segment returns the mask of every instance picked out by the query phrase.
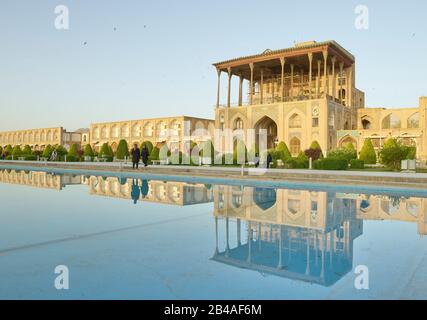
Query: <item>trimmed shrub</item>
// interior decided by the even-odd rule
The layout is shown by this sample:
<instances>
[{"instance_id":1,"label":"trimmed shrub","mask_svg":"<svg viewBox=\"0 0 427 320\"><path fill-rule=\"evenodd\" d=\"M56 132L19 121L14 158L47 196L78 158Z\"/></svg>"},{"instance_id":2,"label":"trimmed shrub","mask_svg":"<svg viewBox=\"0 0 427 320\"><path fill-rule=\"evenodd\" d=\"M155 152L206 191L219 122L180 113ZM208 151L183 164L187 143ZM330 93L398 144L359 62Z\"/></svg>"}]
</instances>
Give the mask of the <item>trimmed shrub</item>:
<instances>
[{"instance_id":1,"label":"trimmed shrub","mask_svg":"<svg viewBox=\"0 0 427 320\"><path fill-rule=\"evenodd\" d=\"M283 158L281 159L285 162L288 159L292 158L291 154L285 142L281 141L276 147L277 152L278 151L281 151L283 154Z\"/></svg>"},{"instance_id":2,"label":"trimmed shrub","mask_svg":"<svg viewBox=\"0 0 427 320\"><path fill-rule=\"evenodd\" d=\"M247 149L245 144L244 141L240 140L239 140L233 151L233 162L234 164L238 164L238 160L240 162L244 161L245 163L247 160Z\"/></svg>"},{"instance_id":3,"label":"trimmed shrub","mask_svg":"<svg viewBox=\"0 0 427 320\"><path fill-rule=\"evenodd\" d=\"M320 150L320 158L323 158L324 156L321 148L319 143L317 142L319 141L314 140L311 144L309 148L310 149Z\"/></svg>"},{"instance_id":4,"label":"trimmed shrub","mask_svg":"<svg viewBox=\"0 0 427 320\"><path fill-rule=\"evenodd\" d=\"M5 151L3 151L6 156L11 155L13 151L13 149L11 145L7 145L4 150Z\"/></svg>"},{"instance_id":5,"label":"trimmed shrub","mask_svg":"<svg viewBox=\"0 0 427 320\"><path fill-rule=\"evenodd\" d=\"M365 164L376 164L377 162L377 158L375 150L373 145L371 139L367 138L365 140L359 156L359 159L364 161Z\"/></svg>"},{"instance_id":6,"label":"trimmed shrub","mask_svg":"<svg viewBox=\"0 0 427 320\"><path fill-rule=\"evenodd\" d=\"M15 160L18 157L23 155L22 151L19 145L18 145L14 146L14 147L12 151L12 154Z\"/></svg>"},{"instance_id":7,"label":"trimmed shrub","mask_svg":"<svg viewBox=\"0 0 427 320\"><path fill-rule=\"evenodd\" d=\"M408 155L410 151L409 147L403 145L398 141L396 139L390 138L385 143L383 147L380 152L380 162L385 165L389 168L393 170L401 170L401 161L407 159L408 159Z\"/></svg>"},{"instance_id":8,"label":"trimmed shrub","mask_svg":"<svg viewBox=\"0 0 427 320\"><path fill-rule=\"evenodd\" d=\"M49 159L51 156L53 151L53 147L51 145L47 145L43 151L42 153L42 157L47 158Z\"/></svg>"},{"instance_id":9,"label":"trimmed shrub","mask_svg":"<svg viewBox=\"0 0 427 320\"><path fill-rule=\"evenodd\" d=\"M94 153L92 148L90 144L86 144L88 145L85 145L83 155L86 157L92 157L90 158L94 157Z\"/></svg>"},{"instance_id":10,"label":"trimmed shrub","mask_svg":"<svg viewBox=\"0 0 427 320\"><path fill-rule=\"evenodd\" d=\"M285 161L285 168L292 169L307 169L309 166L309 162L307 159L299 158L290 158Z\"/></svg>"},{"instance_id":11,"label":"trimmed shrub","mask_svg":"<svg viewBox=\"0 0 427 320\"><path fill-rule=\"evenodd\" d=\"M350 168L353 169L364 169L364 161L362 160L355 159L351 159L350 162Z\"/></svg>"},{"instance_id":12,"label":"trimmed shrub","mask_svg":"<svg viewBox=\"0 0 427 320\"><path fill-rule=\"evenodd\" d=\"M29 145L25 145L22 151L22 154L25 155L32 155L32 150L30 146Z\"/></svg>"},{"instance_id":13,"label":"trimmed shrub","mask_svg":"<svg viewBox=\"0 0 427 320\"><path fill-rule=\"evenodd\" d=\"M329 158L323 158L325 159L320 159L314 162L314 168L318 170L347 170L348 168L348 160Z\"/></svg>"},{"instance_id":14,"label":"trimmed shrub","mask_svg":"<svg viewBox=\"0 0 427 320\"><path fill-rule=\"evenodd\" d=\"M3 153L3 147L0 146L0 157Z\"/></svg>"},{"instance_id":15,"label":"trimmed shrub","mask_svg":"<svg viewBox=\"0 0 427 320\"><path fill-rule=\"evenodd\" d=\"M345 160L350 161L353 159L357 159L357 155L355 150L350 149L346 148L339 148L341 149L337 149L331 150L328 154L328 158L331 158Z\"/></svg>"},{"instance_id":16,"label":"trimmed shrub","mask_svg":"<svg viewBox=\"0 0 427 320\"><path fill-rule=\"evenodd\" d=\"M99 152L99 157L104 158L113 158L113 153L111 147L107 144L109 143L104 143L101 148Z\"/></svg>"},{"instance_id":17,"label":"trimmed shrub","mask_svg":"<svg viewBox=\"0 0 427 320\"><path fill-rule=\"evenodd\" d=\"M149 161L153 162L151 161L155 160L159 160L159 156L160 150L156 147L155 146L152 150L152 151L149 156Z\"/></svg>"},{"instance_id":18,"label":"trimmed shrub","mask_svg":"<svg viewBox=\"0 0 427 320\"><path fill-rule=\"evenodd\" d=\"M72 155L67 155L66 161L69 162L78 162L79 160L80 159L76 156Z\"/></svg>"},{"instance_id":19,"label":"trimmed shrub","mask_svg":"<svg viewBox=\"0 0 427 320\"><path fill-rule=\"evenodd\" d=\"M68 153L65 147L64 147L60 145L58 146L56 146L55 149L57 153L57 154L60 158L63 157L68 154Z\"/></svg>"},{"instance_id":20,"label":"trimmed shrub","mask_svg":"<svg viewBox=\"0 0 427 320\"><path fill-rule=\"evenodd\" d=\"M72 144L69 151L68 150L67 157L67 162L69 157L72 158L78 158L78 148L77 144Z\"/></svg>"},{"instance_id":21,"label":"trimmed shrub","mask_svg":"<svg viewBox=\"0 0 427 320\"><path fill-rule=\"evenodd\" d=\"M35 161L37 160L37 156L36 155L32 155L33 154L29 155L24 155L26 161Z\"/></svg>"},{"instance_id":22,"label":"trimmed shrub","mask_svg":"<svg viewBox=\"0 0 427 320\"><path fill-rule=\"evenodd\" d=\"M307 158L312 158L314 162L322 157L322 153L320 149L315 149L312 148L305 150L304 153L305 154Z\"/></svg>"},{"instance_id":23,"label":"trimmed shrub","mask_svg":"<svg viewBox=\"0 0 427 320\"><path fill-rule=\"evenodd\" d=\"M416 154L417 150L415 146L410 146L406 148L408 149L407 158L409 160L415 160L416 158Z\"/></svg>"},{"instance_id":24,"label":"trimmed shrub","mask_svg":"<svg viewBox=\"0 0 427 320\"><path fill-rule=\"evenodd\" d=\"M200 152L200 156L203 158L210 158L210 163L213 164L214 164L215 155L215 151L214 146L211 140L207 140L207 141L203 143L202 148Z\"/></svg>"},{"instance_id":25,"label":"trimmed shrub","mask_svg":"<svg viewBox=\"0 0 427 320\"><path fill-rule=\"evenodd\" d=\"M144 141L141 145L141 149L142 149L144 145L145 145L148 150L148 151L150 155L153 149L153 144L149 141Z\"/></svg>"},{"instance_id":26,"label":"trimmed shrub","mask_svg":"<svg viewBox=\"0 0 427 320\"><path fill-rule=\"evenodd\" d=\"M116 152L116 158L122 160L126 158L124 157L129 157L129 149L128 144L126 140L122 139L121 141L120 139Z\"/></svg>"}]
</instances>

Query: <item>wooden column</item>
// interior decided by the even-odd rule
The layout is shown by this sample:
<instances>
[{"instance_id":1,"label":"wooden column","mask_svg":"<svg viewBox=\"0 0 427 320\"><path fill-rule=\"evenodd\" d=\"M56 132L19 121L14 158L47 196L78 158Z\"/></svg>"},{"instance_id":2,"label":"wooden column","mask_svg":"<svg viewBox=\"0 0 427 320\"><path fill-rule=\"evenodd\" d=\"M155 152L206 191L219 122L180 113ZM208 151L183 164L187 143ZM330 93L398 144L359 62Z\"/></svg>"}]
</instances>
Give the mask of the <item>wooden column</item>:
<instances>
[{"instance_id":1,"label":"wooden column","mask_svg":"<svg viewBox=\"0 0 427 320\"><path fill-rule=\"evenodd\" d=\"M340 62L339 66L340 70L340 90L339 95L340 103L343 104L343 98L342 94L343 90L343 85L342 80L344 64L343 62Z\"/></svg>"},{"instance_id":2,"label":"wooden column","mask_svg":"<svg viewBox=\"0 0 427 320\"><path fill-rule=\"evenodd\" d=\"M232 78L231 67L228 67L227 71L228 75L228 88L227 103L227 107L230 108L231 106L231 80Z\"/></svg>"},{"instance_id":3,"label":"wooden column","mask_svg":"<svg viewBox=\"0 0 427 320\"><path fill-rule=\"evenodd\" d=\"M283 103L284 99L284 71L285 63L286 61L284 57L282 57L280 58L281 68L281 100Z\"/></svg>"},{"instance_id":4,"label":"wooden column","mask_svg":"<svg viewBox=\"0 0 427 320\"><path fill-rule=\"evenodd\" d=\"M318 68L318 72L317 79L316 84L317 82L317 91L316 89L317 97L315 98L319 98L320 93L321 71L321 60L318 60L317 62Z\"/></svg>"},{"instance_id":5,"label":"wooden column","mask_svg":"<svg viewBox=\"0 0 427 320\"><path fill-rule=\"evenodd\" d=\"M241 106L242 106L242 93L243 81L243 77L240 73L239 78L239 90L238 105Z\"/></svg>"},{"instance_id":6,"label":"wooden column","mask_svg":"<svg viewBox=\"0 0 427 320\"><path fill-rule=\"evenodd\" d=\"M290 65L291 69L291 93L290 91L291 100L293 100L293 93L294 77L294 64L292 64Z\"/></svg>"},{"instance_id":7,"label":"wooden column","mask_svg":"<svg viewBox=\"0 0 427 320\"><path fill-rule=\"evenodd\" d=\"M324 89L325 97L326 97L328 93L328 89L327 72L327 67L328 51L324 51L323 53L324 61Z\"/></svg>"},{"instance_id":8,"label":"wooden column","mask_svg":"<svg viewBox=\"0 0 427 320\"><path fill-rule=\"evenodd\" d=\"M255 64L251 63L249 64L251 73L250 78L250 105L254 104L253 103L254 86L254 65Z\"/></svg>"},{"instance_id":9,"label":"wooden column","mask_svg":"<svg viewBox=\"0 0 427 320\"><path fill-rule=\"evenodd\" d=\"M336 77L335 68L336 58L334 55L332 58L332 96L334 99L335 101L336 95Z\"/></svg>"},{"instance_id":10,"label":"wooden column","mask_svg":"<svg viewBox=\"0 0 427 320\"><path fill-rule=\"evenodd\" d=\"M220 84L221 70L219 69L217 69L218 78L217 93L217 108L219 107L220 103Z\"/></svg>"},{"instance_id":11,"label":"wooden column","mask_svg":"<svg viewBox=\"0 0 427 320\"><path fill-rule=\"evenodd\" d=\"M313 55L312 53L308 53L309 67L309 99L313 98L312 97L312 61Z\"/></svg>"},{"instance_id":12,"label":"wooden column","mask_svg":"<svg viewBox=\"0 0 427 320\"><path fill-rule=\"evenodd\" d=\"M264 72L262 68L260 72L261 73L260 86L260 103L263 104L263 90L264 80L263 82L264 78Z\"/></svg>"}]
</instances>

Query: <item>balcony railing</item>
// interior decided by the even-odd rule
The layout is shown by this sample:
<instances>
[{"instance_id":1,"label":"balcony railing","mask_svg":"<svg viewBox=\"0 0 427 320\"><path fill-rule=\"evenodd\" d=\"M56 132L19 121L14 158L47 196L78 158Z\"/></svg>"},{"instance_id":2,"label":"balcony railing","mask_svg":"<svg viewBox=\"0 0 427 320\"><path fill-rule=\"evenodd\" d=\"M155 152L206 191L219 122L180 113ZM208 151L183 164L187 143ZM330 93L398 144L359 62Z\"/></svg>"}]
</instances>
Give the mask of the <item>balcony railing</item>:
<instances>
[{"instance_id":1,"label":"balcony railing","mask_svg":"<svg viewBox=\"0 0 427 320\"><path fill-rule=\"evenodd\" d=\"M288 96L284 97L277 96L271 97L264 97L261 102L261 97L254 97L251 104L249 100L243 101L241 105L238 104L238 102L234 102L230 103L230 107L245 107L251 105L262 105L279 103L288 102L294 102L311 100L324 98L325 96L324 94L313 94L311 97L307 94L303 95L300 95L292 97ZM341 100L337 98L333 98L331 95L326 95L327 100L333 101L339 104L343 104ZM220 104L219 107L222 108L227 108L229 104ZM216 104L214 107L216 108Z\"/></svg>"}]
</instances>

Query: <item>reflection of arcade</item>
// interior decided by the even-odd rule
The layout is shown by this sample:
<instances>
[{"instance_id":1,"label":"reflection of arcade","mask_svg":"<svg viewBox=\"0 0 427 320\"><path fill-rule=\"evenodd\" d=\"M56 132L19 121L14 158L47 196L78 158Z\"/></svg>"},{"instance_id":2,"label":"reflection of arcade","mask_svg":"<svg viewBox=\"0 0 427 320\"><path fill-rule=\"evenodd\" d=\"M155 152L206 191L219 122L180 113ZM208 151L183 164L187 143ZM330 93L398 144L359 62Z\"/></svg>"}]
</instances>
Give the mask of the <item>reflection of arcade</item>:
<instances>
[{"instance_id":1,"label":"reflection of arcade","mask_svg":"<svg viewBox=\"0 0 427 320\"><path fill-rule=\"evenodd\" d=\"M357 218L365 220L394 220L417 223L418 227L418 233L421 235L427 235L427 198L417 198L413 197L407 198L396 197L359 195L357 198L358 207Z\"/></svg>"},{"instance_id":2,"label":"reflection of arcade","mask_svg":"<svg viewBox=\"0 0 427 320\"><path fill-rule=\"evenodd\" d=\"M283 277L302 280L328 286L333 284L352 269L353 251L353 240L362 234L363 225L362 220L357 220L355 216L356 208L356 199L336 199L334 193L302 191L245 187L217 186L214 190L214 212L216 223L216 248L213 260L238 267L256 270L264 274L272 274ZM222 246L219 237L219 218L223 218L221 231L225 229L225 234L220 234L226 238L221 238ZM236 227L235 240L230 238L231 223ZM246 221L244 241L241 232L242 220Z\"/></svg>"},{"instance_id":3,"label":"reflection of arcade","mask_svg":"<svg viewBox=\"0 0 427 320\"><path fill-rule=\"evenodd\" d=\"M113 177L104 178L91 176L89 180L90 195L95 195L126 199L131 199L135 202L142 201L185 206L183 205L188 205L212 202L212 188L203 184L194 184L181 182L145 180L135 179L120 179Z\"/></svg>"},{"instance_id":4,"label":"reflection of arcade","mask_svg":"<svg viewBox=\"0 0 427 320\"><path fill-rule=\"evenodd\" d=\"M60 190L67 185L72 185L81 184L82 180L81 176L69 176L55 175L45 172L24 171L6 170L0 170L0 183L15 184L47 189Z\"/></svg>"}]
</instances>

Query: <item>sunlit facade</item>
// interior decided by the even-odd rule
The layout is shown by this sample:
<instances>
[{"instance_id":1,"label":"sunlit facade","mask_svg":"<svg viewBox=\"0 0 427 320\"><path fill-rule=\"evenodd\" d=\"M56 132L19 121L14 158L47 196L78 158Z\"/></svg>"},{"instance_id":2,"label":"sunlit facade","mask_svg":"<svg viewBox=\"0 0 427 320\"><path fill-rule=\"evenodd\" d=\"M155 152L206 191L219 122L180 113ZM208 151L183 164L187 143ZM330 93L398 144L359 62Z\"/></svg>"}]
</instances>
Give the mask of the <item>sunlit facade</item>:
<instances>
[{"instance_id":1,"label":"sunlit facade","mask_svg":"<svg viewBox=\"0 0 427 320\"><path fill-rule=\"evenodd\" d=\"M351 141L360 152L365 138L372 138L377 151L387 138L392 137L402 139L405 144L416 145L418 158L427 159L426 119L427 98L421 98L419 108L397 109L365 108L365 94L356 87L356 59L352 54L334 41L318 42L296 43L294 47L278 50L267 50L259 54L224 61L214 64L218 74L217 97L215 116L215 127L222 129L241 130L254 129L257 135L262 128L267 133L267 148L274 148L279 141L284 141L294 156L308 148L314 140L318 141L324 153ZM226 77L225 95L222 78L223 73ZM230 150L233 146L227 146L224 141L225 148Z\"/></svg>"}]
</instances>

